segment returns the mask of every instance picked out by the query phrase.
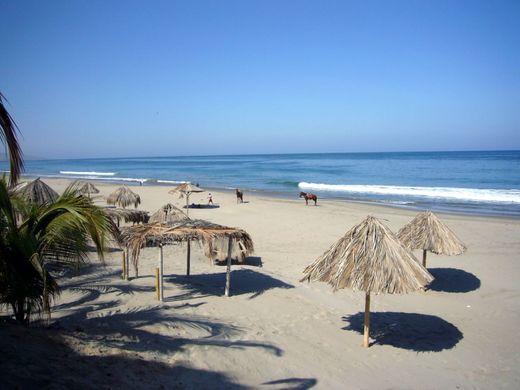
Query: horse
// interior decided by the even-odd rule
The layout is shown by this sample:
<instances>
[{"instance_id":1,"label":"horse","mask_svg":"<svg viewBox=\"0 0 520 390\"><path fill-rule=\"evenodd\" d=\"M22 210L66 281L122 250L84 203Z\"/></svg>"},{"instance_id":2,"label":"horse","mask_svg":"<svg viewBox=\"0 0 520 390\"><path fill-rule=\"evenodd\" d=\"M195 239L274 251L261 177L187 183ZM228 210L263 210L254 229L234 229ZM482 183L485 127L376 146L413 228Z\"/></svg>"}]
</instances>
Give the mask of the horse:
<instances>
[{"instance_id":1,"label":"horse","mask_svg":"<svg viewBox=\"0 0 520 390\"><path fill-rule=\"evenodd\" d=\"M302 198L302 196L305 200L306 201L306 205L308 205L308 200L313 200L315 204L315 206L317 205L317 201L318 199L317 195L310 193L300 192L300 193L299 197Z\"/></svg>"},{"instance_id":2,"label":"horse","mask_svg":"<svg viewBox=\"0 0 520 390\"><path fill-rule=\"evenodd\" d=\"M236 189L237 204L238 203L243 203L243 192L238 189Z\"/></svg>"}]
</instances>

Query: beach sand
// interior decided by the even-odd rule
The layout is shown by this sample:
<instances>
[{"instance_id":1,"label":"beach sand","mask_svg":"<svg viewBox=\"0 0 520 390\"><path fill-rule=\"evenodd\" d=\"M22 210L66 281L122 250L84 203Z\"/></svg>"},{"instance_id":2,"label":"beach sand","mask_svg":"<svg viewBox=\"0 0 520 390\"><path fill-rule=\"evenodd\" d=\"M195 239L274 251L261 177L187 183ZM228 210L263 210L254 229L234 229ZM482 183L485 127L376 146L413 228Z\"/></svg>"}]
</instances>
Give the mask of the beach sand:
<instances>
[{"instance_id":1,"label":"beach sand","mask_svg":"<svg viewBox=\"0 0 520 390\"><path fill-rule=\"evenodd\" d=\"M428 268L436 278L428 291L405 295L373 295L372 300L372 336L374 344L367 350L362 347L364 293L345 290L335 292L325 283L301 283L302 271L349 229L370 214L383 219L394 232L410 221L417 212L368 204L320 200L317 207L305 204L302 199L284 199L244 192L245 204L237 204L234 192L211 191L218 209L191 209L189 216L244 229L253 237L256 253L245 264L232 266L231 297L224 297L225 267L211 264L196 245L192 246L191 277L185 277L185 245L165 247L165 302L155 300L154 275L158 254L156 247L142 250L138 277L128 281L121 280L121 252L114 250L107 255L104 266L92 255L91 263L77 273L67 271L60 280L63 291L53 308L51 328L27 330L7 323L0 324L2 359L0 363L4 384L26 388L48 386L52 388L163 388L358 389L520 388L520 342L518 338L520 319L520 220L514 219L438 214L467 245L468 251L459 257L428 255ZM155 186L132 186L142 199L141 209L153 212L168 201L182 206L186 200L167 194L171 187ZM112 184L98 183L99 202L118 186ZM60 192L69 182L57 179L45 181ZM207 193L192 194L190 202L207 203Z\"/></svg>"}]
</instances>

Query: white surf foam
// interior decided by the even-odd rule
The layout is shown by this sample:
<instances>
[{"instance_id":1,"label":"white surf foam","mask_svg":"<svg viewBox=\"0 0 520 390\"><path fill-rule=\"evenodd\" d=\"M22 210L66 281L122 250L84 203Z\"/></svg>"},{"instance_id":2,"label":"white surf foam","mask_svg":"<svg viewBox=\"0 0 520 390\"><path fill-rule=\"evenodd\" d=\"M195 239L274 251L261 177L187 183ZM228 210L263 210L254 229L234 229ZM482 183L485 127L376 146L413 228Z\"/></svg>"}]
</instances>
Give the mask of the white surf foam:
<instances>
[{"instance_id":1,"label":"white surf foam","mask_svg":"<svg viewBox=\"0 0 520 390\"><path fill-rule=\"evenodd\" d=\"M91 171L87 172L75 171L60 171L60 174L71 175L75 175L98 176L113 176L116 174L113 172L99 172Z\"/></svg>"},{"instance_id":2,"label":"white surf foam","mask_svg":"<svg viewBox=\"0 0 520 390\"><path fill-rule=\"evenodd\" d=\"M369 185L334 185L319 183L300 182L298 187L305 190L344 192L360 194L390 195L407 196L413 196L429 198L445 199L465 201L500 203L511 203L520 204L520 190L516 189L486 189L464 188L440 187L417 187L395 186Z\"/></svg>"},{"instance_id":3,"label":"white surf foam","mask_svg":"<svg viewBox=\"0 0 520 390\"><path fill-rule=\"evenodd\" d=\"M80 179L84 180L85 179L100 181L126 182L138 182L145 183L150 179L142 178L138 178L116 177L90 176L76 175L69 175L65 176L61 175L44 175L26 174L29 176L38 176L52 178Z\"/></svg>"},{"instance_id":4,"label":"white surf foam","mask_svg":"<svg viewBox=\"0 0 520 390\"><path fill-rule=\"evenodd\" d=\"M187 181L183 181L167 180L157 180L157 183L174 184L182 184L187 183Z\"/></svg>"}]
</instances>

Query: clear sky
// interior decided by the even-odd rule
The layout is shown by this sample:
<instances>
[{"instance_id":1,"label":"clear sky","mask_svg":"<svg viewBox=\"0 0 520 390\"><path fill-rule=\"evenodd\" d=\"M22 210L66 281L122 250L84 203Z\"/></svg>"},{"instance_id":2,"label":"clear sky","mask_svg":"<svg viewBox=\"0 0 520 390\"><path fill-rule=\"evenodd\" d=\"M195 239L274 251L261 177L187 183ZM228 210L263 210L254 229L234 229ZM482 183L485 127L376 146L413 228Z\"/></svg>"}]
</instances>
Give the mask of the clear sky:
<instances>
[{"instance_id":1,"label":"clear sky","mask_svg":"<svg viewBox=\"0 0 520 390\"><path fill-rule=\"evenodd\" d=\"M20 127L25 155L51 158L265 153L520 149L520 1L345 1L215 1L0 0L0 90L9 101L8 108Z\"/></svg>"}]
</instances>

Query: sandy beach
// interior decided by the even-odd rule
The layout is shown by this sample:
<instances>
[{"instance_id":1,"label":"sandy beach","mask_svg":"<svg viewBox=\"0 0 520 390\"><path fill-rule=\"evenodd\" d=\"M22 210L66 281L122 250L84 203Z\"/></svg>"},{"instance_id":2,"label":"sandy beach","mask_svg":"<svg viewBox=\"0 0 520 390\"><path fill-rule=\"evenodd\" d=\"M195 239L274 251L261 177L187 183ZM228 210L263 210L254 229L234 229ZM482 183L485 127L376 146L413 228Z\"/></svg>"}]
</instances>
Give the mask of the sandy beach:
<instances>
[{"instance_id":1,"label":"sandy beach","mask_svg":"<svg viewBox=\"0 0 520 390\"><path fill-rule=\"evenodd\" d=\"M514 389L520 387L520 342L517 335L520 322L520 219L438 214L469 248L465 254L451 257L428 254L428 268L436 278L428 291L405 295L377 295L372 298L372 347L362 348L364 293L347 290L335 292L325 283L301 283L302 271L349 229L370 214L382 219L395 232L417 215L416 211L341 201L318 201L318 206L305 206L304 200L270 197L244 192L244 204L237 204L233 192L211 191L217 209L190 209L190 217L244 229L254 238L255 254L244 263L232 266L231 297L224 297L225 267L210 264L199 247L192 247L192 276L185 277L185 249L183 245L165 247L165 302L156 301L154 289L154 272L157 261L157 248L147 248L142 251L138 278L121 280L121 252L115 248L107 254L104 266L93 253L90 263L78 272L66 271L60 279L62 292L53 309L51 327L28 331L15 325L1 323L2 373L9 372L6 385L24 388L147 388L372 389L440 389L451 388ZM184 200L168 194L169 186L131 186L142 198L140 209L153 212L168 201L182 207ZM117 185L96 182L100 191L95 201L105 205L104 199ZM68 183L65 179L44 180L60 193ZM190 202L206 204L208 193L192 194Z\"/></svg>"}]
</instances>

